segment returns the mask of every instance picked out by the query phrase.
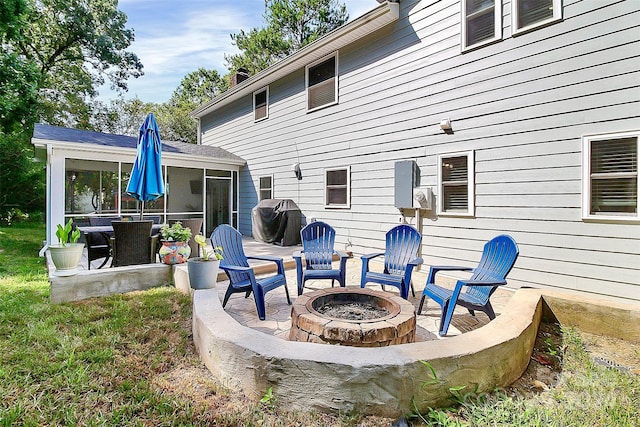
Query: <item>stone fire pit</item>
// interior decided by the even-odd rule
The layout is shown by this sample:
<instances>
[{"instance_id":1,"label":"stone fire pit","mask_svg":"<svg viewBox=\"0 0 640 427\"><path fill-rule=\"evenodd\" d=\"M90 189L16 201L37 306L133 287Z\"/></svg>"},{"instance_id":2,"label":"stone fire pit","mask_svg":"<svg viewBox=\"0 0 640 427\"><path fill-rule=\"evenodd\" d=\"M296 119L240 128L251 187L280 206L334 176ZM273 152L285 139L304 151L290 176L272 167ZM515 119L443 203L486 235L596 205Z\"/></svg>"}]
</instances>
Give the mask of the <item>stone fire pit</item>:
<instances>
[{"instance_id":1,"label":"stone fire pit","mask_svg":"<svg viewBox=\"0 0 640 427\"><path fill-rule=\"evenodd\" d=\"M297 341L363 347L380 347L415 342L416 318L413 304L395 295L386 292L356 287L339 287L320 290L301 295L295 301L292 307L292 324L289 337L289 341Z\"/></svg>"}]
</instances>

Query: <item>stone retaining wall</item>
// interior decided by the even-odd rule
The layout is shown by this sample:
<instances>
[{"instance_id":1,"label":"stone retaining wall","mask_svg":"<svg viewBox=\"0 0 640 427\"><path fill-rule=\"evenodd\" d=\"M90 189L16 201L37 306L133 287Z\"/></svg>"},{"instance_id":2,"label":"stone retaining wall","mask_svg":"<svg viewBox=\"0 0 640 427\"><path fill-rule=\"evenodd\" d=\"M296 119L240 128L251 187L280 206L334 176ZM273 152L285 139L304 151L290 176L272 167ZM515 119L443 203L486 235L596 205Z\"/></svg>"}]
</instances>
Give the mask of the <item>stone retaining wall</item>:
<instances>
[{"instance_id":1,"label":"stone retaining wall","mask_svg":"<svg viewBox=\"0 0 640 427\"><path fill-rule=\"evenodd\" d=\"M459 336L438 340L371 349L287 341L240 325L223 310L216 289L195 291L193 303L193 332L196 349L207 367L222 383L258 399L271 387L280 405L301 410L315 409L321 411L346 412L354 410L360 413L394 417L411 411L413 398L422 411L432 406L449 404L449 387L463 386L482 392L509 385L523 373L529 361L541 316L542 304L540 291L519 289L510 301L504 313L485 327ZM427 362L434 368L440 382L436 385L424 387L424 382L429 380L431 373L422 361Z\"/></svg>"}]
</instances>

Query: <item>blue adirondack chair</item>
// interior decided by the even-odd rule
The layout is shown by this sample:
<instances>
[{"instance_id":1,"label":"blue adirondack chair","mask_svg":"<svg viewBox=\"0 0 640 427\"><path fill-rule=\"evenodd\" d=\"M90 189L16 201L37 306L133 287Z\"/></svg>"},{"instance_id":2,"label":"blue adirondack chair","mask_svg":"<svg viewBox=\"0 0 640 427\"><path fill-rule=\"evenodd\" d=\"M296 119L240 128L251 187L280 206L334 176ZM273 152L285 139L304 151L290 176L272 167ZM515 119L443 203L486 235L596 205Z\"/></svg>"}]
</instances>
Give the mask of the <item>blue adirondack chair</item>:
<instances>
[{"instance_id":1,"label":"blue adirondack chair","mask_svg":"<svg viewBox=\"0 0 640 427\"><path fill-rule=\"evenodd\" d=\"M265 320L265 293L284 285L288 304L291 304L287 287L283 259L269 256L246 256L243 249L241 234L230 225L219 225L210 236L213 247L222 246L224 258L220 261L220 266L229 278L230 282L224 297L223 303L224 307L232 293L245 293L247 298L253 292L257 311L260 320ZM256 278L253 268L249 266L248 259L271 261L277 264L277 274L266 277Z\"/></svg>"},{"instance_id":2,"label":"blue adirondack chair","mask_svg":"<svg viewBox=\"0 0 640 427\"><path fill-rule=\"evenodd\" d=\"M501 235L494 238L485 244L481 260L476 268L453 266L431 266L417 314L421 313L425 299L427 296L439 304L442 310L439 335L443 337L447 333L456 304L467 308L471 315L475 316L474 310L484 311L492 321L496 317L489 299L498 287L506 284L506 277L514 265L519 253L517 245L513 238L507 235ZM440 271L473 271L472 277L467 280L458 280L453 290L435 285L435 276ZM461 292L464 286L466 292Z\"/></svg>"},{"instance_id":3,"label":"blue adirondack chair","mask_svg":"<svg viewBox=\"0 0 640 427\"><path fill-rule=\"evenodd\" d=\"M334 250L335 236L335 230L329 225L320 221L315 221L305 226L300 232L303 249L302 251L297 251L292 255L296 262L298 295L302 295L305 281L311 279L331 279L333 288L336 279L341 287L345 287L346 262L349 256L344 253ZM332 269L333 254L337 254L340 258L340 264L338 269ZM302 254L304 254L305 263L303 269Z\"/></svg>"},{"instance_id":4,"label":"blue adirondack chair","mask_svg":"<svg viewBox=\"0 0 640 427\"><path fill-rule=\"evenodd\" d=\"M409 225L402 224L393 228L386 233L386 241L385 252L361 255L362 264L361 288L365 287L366 283L371 282L382 284L383 291L385 284L399 288L401 297L407 300L410 286L414 297L415 295L411 281L411 276L414 268L423 262L422 258L417 256L421 243L422 235L418 230ZM384 270L382 273L369 271L369 260L379 256L384 256Z\"/></svg>"}]
</instances>

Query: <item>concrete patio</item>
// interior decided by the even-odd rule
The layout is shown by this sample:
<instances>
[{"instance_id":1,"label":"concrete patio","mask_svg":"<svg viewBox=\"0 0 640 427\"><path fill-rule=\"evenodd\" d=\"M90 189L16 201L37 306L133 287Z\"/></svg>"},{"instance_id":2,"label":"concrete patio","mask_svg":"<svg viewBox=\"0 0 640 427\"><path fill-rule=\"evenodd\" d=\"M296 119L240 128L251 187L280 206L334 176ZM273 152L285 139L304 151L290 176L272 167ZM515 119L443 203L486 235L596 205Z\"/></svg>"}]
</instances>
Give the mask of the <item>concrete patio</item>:
<instances>
[{"instance_id":1,"label":"concrete patio","mask_svg":"<svg viewBox=\"0 0 640 427\"><path fill-rule=\"evenodd\" d=\"M52 277L52 301L56 302L144 289L152 287L172 284L185 292L189 292L188 276L185 264L172 267L160 263L145 265L111 268L110 261L101 269L96 268L103 263L102 259L94 260L89 271L85 249L79 268L79 275L64 278ZM287 304L284 290L277 289L266 294L266 320L260 321L257 317L253 296L246 298L241 294L232 295L225 309L230 316L242 325L282 339L287 339L291 323L291 307ZM281 246L260 242L248 237L243 237L243 244L246 255L258 256L264 255L282 257L285 262L288 289L292 302L297 295L295 262L292 257L293 252L300 250L300 246ZM416 341L438 340L440 308L436 303L427 301L421 315L417 316ZM477 329L489 322L488 316L481 312L476 313L476 317L472 317L466 309L457 307L448 333L449 337ZM346 282L348 286L359 286L361 273L361 260L357 255L347 261ZM418 307L428 272L428 266L424 266L421 270L413 272L413 282L416 293L415 297L410 294L409 301ZM503 286L490 298L498 317L515 291ZM331 287L330 280L308 280L305 285L305 292ZM218 295L222 298L228 285L225 274L220 272L217 285ZM455 272L437 276L439 283L454 285ZM257 266L259 271L266 272L275 264L251 260L251 264ZM381 262L372 262L371 269L381 271L382 266ZM399 290L388 286L386 290L397 295ZM381 290L380 285L370 284L371 289ZM459 277L469 276L463 272Z\"/></svg>"}]
</instances>

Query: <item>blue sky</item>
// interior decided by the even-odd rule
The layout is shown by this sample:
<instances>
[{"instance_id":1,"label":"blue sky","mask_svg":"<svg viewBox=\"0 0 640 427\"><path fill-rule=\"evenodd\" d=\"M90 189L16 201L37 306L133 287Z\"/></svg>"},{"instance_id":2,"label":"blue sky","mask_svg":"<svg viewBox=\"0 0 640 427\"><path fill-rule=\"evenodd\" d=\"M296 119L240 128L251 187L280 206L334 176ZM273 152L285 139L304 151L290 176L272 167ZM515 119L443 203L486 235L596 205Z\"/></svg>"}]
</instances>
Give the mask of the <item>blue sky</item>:
<instances>
[{"instance_id":1,"label":"blue sky","mask_svg":"<svg viewBox=\"0 0 640 427\"><path fill-rule=\"evenodd\" d=\"M144 66L145 75L137 79L129 79L129 90L124 97L128 99L137 97L146 102L165 102L185 75L201 67L217 70L222 75L227 73L223 54L237 52L231 42L230 34L249 29L263 25L264 0L237 0L233 1L211 0L119 0L119 9L126 13L128 17L127 28L135 29L135 41L128 49L138 55ZM342 0L347 7L350 19L356 18L379 5L376 0ZM100 99L106 101L117 96L104 86L100 91Z\"/></svg>"}]
</instances>

